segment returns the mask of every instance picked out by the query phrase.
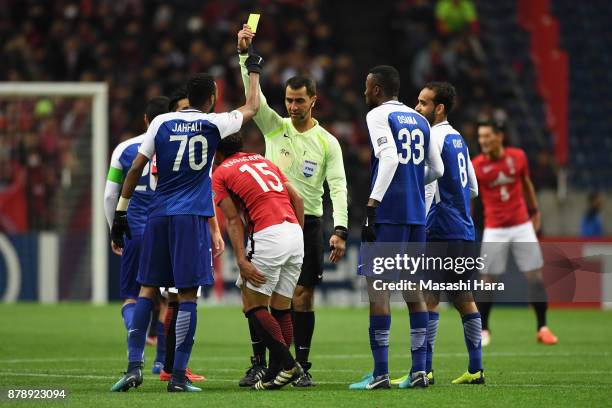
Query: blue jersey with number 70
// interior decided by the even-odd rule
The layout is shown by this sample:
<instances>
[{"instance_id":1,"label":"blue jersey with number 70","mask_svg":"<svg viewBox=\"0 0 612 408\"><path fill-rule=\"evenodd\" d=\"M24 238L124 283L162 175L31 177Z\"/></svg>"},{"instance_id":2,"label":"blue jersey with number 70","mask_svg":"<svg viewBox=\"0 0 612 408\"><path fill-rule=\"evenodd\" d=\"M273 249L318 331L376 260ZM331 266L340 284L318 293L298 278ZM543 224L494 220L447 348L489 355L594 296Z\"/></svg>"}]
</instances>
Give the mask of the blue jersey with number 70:
<instances>
[{"instance_id":1,"label":"blue jersey with number 70","mask_svg":"<svg viewBox=\"0 0 612 408\"><path fill-rule=\"evenodd\" d=\"M211 184L211 171L216 148L221 139L240 130L243 119L242 113L238 111L226 113L206 113L193 109L186 109L181 111L168 113L157 116L150 124L139 152L150 159L155 153L158 178L156 191L150 206L149 217L176 215L194 215L210 217L214 215Z\"/></svg>"},{"instance_id":2,"label":"blue jersey with number 70","mask_svg":"<svg viewBox=\"0 0 612 408\"><path fill-rule=\"evenodd\" d=\"M426 220L425 216L424 177L430 142L430 126L426 119L413 109L398 101L388 101L373 109L369 112L366 118L373 148L371 164L371 190L374 186L378 175L380 152L386 149L395 149L398 155L399 163L391 183L377 208L376 223L424 225Z\"/></svg>"}]
</instances>

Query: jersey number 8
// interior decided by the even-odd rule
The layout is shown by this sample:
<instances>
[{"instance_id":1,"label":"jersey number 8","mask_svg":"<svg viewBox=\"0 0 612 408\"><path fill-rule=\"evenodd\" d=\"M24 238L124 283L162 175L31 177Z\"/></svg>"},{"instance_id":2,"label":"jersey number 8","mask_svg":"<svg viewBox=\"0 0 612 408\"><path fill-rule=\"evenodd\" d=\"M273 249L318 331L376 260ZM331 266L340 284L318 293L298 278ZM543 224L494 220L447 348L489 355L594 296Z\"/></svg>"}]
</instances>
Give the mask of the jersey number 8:
<instances>
[{"instance_id":1,"label":"jersey number 8","mask_svg":"<svg viewBox=\"0 0 612 408\"><path fill-rule=\"evenodd\" d=\"M462 151L457 154L457 159L459 170L460 179L462 187L466 187L468 180L467 172L466 159Z\"/></svg>"},{"instance_id":2,"label":"jersey number 8","mask_svg":"<svg viewBox=\"0 0 612 408\"><path fill-rule=\"evenodd\" d=\"M400 164L408 164L412 158L412 160L414 165L418 165L423 161L425 152L424 149L424 133L419 129L415 129L410 132L407 128L402 128L398 133L398 138L402 145L403 152L398 155ZM412 150L412 149L414 149L414 155Z\"/></svg>"}]
</instances>

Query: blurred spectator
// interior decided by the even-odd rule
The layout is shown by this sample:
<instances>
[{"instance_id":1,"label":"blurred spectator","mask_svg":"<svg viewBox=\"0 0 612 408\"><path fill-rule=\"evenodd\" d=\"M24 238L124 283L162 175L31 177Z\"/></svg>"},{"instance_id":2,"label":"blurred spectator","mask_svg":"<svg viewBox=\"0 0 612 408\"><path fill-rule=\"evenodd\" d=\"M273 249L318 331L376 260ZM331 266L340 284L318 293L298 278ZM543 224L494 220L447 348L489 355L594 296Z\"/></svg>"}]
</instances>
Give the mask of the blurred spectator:
<instances>
[{"instance_id":1,"label":"blurred spectator","mask_svg":"<svg viewBox=\"0 0 612 408\"><path fill-rule=\"evenodd\" d=\"M383 35L390 45L379 50L380 61L395 64L402 74L402 99L408 106L414 106L418 92L427 80L451 81L458 89L458 107L449 117L456 129L462 129L474 155L478 152L474 124L478 115L505 116L503 101L494 100L490 75L479 40L477 12L470 0L399 0L379 4L389 16L389 32L355 33L348 42L342 23L332 11L342 7L323 0L256 1L252 0L169 1L123 0L59 0L39 1L7 0L0 12L0 81L102 81L109 85L109 147L143 132L142 109L147 98L172 92L193 73L206 70L216 76L219 92L218 109L222 110L241 105L244 97L236 56L236 33L250 10L257 10L265 16L258 28L255 48L267 59L261 86L271 106L279 112L284 112L284 80L297 73L310 74L317 82L320 94L313 115L340 140L346 159L351 223L358 227L369 186L369 139L364 119L367 109L363 99L364 57L350 47L359 45L359 36ZM5 186L15 184L14 164L23 169L27 198L71 209L90 205L89 196L75 193L88 182L89 143L91 120L91 103L85 98L40 98L40 100L0 102L0 182ZM28 220L38 228L52 228L57 217L50 205L44 206L31 202ZM243 131L246 149L264 153L263 136L248 124ZM373 9L369 2L352 2L352 12L365 15ZM543 170L554 172L543 164ZM552 180L551 173L542 176Z\"/></svg>"},{"instance_id":2,"label":"blurred spectator","mask_svg":"<svg viewBox=\"0 0 612 408\"><path fill-rule=\"evenodd\" d=\"M554 164L554 160L552 156L548 151L542 150L536 155L536 162L532 169L531 174L534 184L537 189L555 189L557 186L557 173Z\"/></svg>"},{"instance_id":3,"label":"blurred spectator","mask_svg":"<svg viewBox=\"0 0 612 408\"><path fill-rule=\"evenodd\" d=\"M471 0L438 0L435 12L439 31L443 34L449 34L460 33L468 30L475 34L478 32L478 24L476 8Z\"/></svg>"},{"instance_id":4,"label":"blurred spectator","mask_svg":"<svg viewBox=\"0 0 612 408\"><path fill-rule=\"evenodd\" d=\"M588 208L582 219L581 226L581 236L588 238L597 238L603 236L603 221L600 213L603 203L603 195L599 192L591 192L588 197Z\"/></svg>"}]
</instances>

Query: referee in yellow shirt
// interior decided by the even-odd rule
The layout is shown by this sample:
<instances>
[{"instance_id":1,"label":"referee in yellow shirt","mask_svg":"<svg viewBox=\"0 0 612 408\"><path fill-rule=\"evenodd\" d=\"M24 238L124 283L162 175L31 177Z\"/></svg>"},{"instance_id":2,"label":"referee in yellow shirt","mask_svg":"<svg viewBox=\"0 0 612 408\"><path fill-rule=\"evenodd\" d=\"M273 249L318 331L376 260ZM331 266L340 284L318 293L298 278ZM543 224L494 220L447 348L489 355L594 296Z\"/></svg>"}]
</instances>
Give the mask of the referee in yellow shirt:
<instances>
[{"instance_id":1,"label":"referee in yellow shirt","mask_svg":"<svg viewBox=\"0 0 612 408\"><path fill-rule=\"evenodd\" d=\"M311 364L308 360L315 323L314 304L314 288L322 281L324 253L321 217L323 213L322 197L324 192L323 183L327 181L333 206L334 231L329 240L331 251L329 260L335 264L343 257L348 233L347 188L341 148L337 139L324 129L312 116L312 109L317 99L315 81L308 77L296 76L287 80L285 92L285 104L289 117L282 118L268 104L260 89L260 108L254 119L256 124L264 136L266 145L266 157L278 166L304 199L305 216L304 237L304 261L293 299L294 321L294 339L296 358L306 373L293 385L304 387L314 386L309 371ZM252 365L239 385L247 386L256 377L261 376L265 367L265 348L251 328L254 355ZM238 35L238 50L244 86L248 89L249 79L244 63L248 55L247 51L254 35L249 26L245 25Z\"/></svg>"}]
</instances>

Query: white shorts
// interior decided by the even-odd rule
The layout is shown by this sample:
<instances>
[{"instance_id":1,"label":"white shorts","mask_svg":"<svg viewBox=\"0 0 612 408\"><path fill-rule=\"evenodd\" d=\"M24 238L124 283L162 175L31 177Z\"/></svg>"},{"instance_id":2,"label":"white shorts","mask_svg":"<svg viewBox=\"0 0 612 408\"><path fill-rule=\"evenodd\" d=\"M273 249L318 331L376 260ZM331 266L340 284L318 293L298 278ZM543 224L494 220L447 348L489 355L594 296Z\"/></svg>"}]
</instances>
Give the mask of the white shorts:
<instances>
[{"instance_id":1,"label":"white shorts","mask_svg":"<svg viewBox=\"0 0 612 408\"><path fill-rule=\"evenodd\" d=\"M266 277L266 283L257 287L246 281L246 287L254 291L270 296L275 292L287 298L292 298L301 270L304 254L303 232L299 224L284 222L266 228L253 234L253 248L250 239L247 248L247 253L252 253L251 262L256 268L261 273ZM244 283L240 275L235 283L241 289Z\"/></svg>"},{"instance_id":2,"label":"white shorts","mask_svg":"<svg viewBox=\"0 0 612 408\"><path fill-rule=\"evenodd\" d=\"M536 234L531 221L513 227L497 228L485 228L482 241L481 254L484 258L485 267L482 273L492 275L499 275L505 272L507 264L509 250L511 249L515 260L521 272L527 272L539 269L543 266L543 260L541 251Z\"/></svg>"}]
</instances>

